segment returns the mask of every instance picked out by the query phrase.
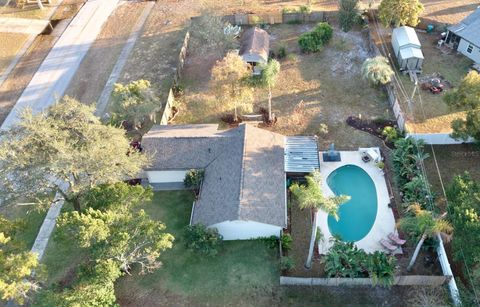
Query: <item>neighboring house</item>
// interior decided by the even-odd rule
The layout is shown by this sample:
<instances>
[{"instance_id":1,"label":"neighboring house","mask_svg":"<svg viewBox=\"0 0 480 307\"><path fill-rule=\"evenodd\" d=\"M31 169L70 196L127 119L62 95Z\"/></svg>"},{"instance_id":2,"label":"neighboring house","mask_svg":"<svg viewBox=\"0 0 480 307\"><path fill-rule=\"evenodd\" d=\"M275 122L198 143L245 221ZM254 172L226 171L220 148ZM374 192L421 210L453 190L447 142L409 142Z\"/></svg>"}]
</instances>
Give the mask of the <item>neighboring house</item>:
<instances>
[{"instance_id":1,"label":"neighboring house","mask_svg":"<svg viewBox=\"0 0 480 307\"><path fill-rule=\"evenodd\" d=\"M445 44L450 47L460 52L475 62L475 63L480 64L480 6L471 14L464 19L459 23L455 25L448 27L447 34L445 38Z\"/></svg>"},{"instance_id":2,"label":"neighboring house","mask_svg":"<svg viewBox=\"0 0 480 307\"><path fill-rule=\"evenodd\" d=\"M217 130L217 125L181 125L155 126L143 137L142 146L147 154L153 155L153 165L145 171L151 185L156 188L173 184L182 185L187 169L204 169L205 173L199 196L192 209L191 224L201 223L207 226L217 228L225 240L248 239L280 235L282 229L287 227L286 200L286 175L284 170L285 136L244 124L229 130Z\"/></svg>"},{"instance_id":3,"label":"neighboring house","mask_svg":"<svg viewBox=\"0 0 480 307\"><path fill-rule=\"evenodd\" d=\"M392 33L392 37L391 42L401 71L415 71L419 72L421 71L424 58L423 54L421 50L421 45L417 35L414 29L410 27L406 26L402 26L394 29Z\"/></svg>"},{"instance_id":4,"label":"neighboring house","mask_svg":"<svg viewBox=\"0 0 480 307\"><path fill-rule=\"evenodd\" d=\"M262 64L266 64L268 62L269 50L269 35L266 31L256 27L245 30L241 38L241 44L239 54L245 61L252 66L253 70L253 74L257 75L261 73L261 68Z\"/></svg>"}]
</instances>

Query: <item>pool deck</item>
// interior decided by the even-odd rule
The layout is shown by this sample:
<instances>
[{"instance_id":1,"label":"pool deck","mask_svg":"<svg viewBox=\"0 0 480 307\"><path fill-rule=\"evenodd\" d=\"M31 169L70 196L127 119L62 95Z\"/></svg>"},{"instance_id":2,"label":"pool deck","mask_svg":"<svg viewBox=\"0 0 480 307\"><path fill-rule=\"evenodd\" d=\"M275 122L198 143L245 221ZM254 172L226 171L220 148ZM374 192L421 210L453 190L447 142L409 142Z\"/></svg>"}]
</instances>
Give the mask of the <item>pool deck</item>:
<instances>
[{"instance_id":1,"label":"pool deck","mask_svg":"<svg viewBox=\"0 0 480 307\"><path fill-rule=\"evenodd\" d=\"M319 153L320 163L320 170L322 177L322 190L326 196L334 196L334 194L328 186L327 181L328 176L336 169L345 165L356 165L366 171L373 181L376 189L378 206L376 218L374 224L368 234L362 239L355 242L355 245L369 253L376 251L386 251L379 242L382 238L388 240L387 235L392 232L396 232L395 227L395 221L393 211L389 207L390 199L383 171L377 167L375 162L372 161L367 163L363 162L359 151L341 151L341 162L324 162L322 152ZM324 239L319 245L320 253L325 254L331 246L330 238L332 237L328 225L328 215L323 211L319 210L317 217L317 226L320 227Z\"/></svg>"}]
</instances>

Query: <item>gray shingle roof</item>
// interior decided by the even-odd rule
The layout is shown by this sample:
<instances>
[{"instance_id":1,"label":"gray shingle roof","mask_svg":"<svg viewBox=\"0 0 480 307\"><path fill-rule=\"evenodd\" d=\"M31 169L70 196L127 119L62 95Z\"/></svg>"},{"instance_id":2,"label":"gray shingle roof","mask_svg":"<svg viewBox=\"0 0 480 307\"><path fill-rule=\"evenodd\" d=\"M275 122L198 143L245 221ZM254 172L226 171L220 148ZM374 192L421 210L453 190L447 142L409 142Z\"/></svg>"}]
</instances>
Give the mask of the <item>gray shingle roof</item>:
<instances>
[{"instance_id":1,"label":"gray shingle roof","mask_svg":"<svg viewBox=\"0 0 480 307\"><path fill-rule=\"evenodd\" d=\"M478 47L480 47L480 7L464 19L458 24L448 27L448 31L449 30Z\"/></svg>"},{"instance_id":2,"label":"gray shingle roof","mask_svg":"<svg viewBox=\"0 0 480 307\"><path fill-rule=\"evenodd\" d=\"M205 168L205 174L200 197L196 204L192 222L210 225L229 220L238 220L253 221L285 227L285 200L284 146L285 137L275 133L248 125L243 124L236 128L224 131L216 130L216 125L156 126L143 137L142 146L148 154L154 155L152 165L149 170L187 169L192 168Z\"/></svg>"}]
</instances>

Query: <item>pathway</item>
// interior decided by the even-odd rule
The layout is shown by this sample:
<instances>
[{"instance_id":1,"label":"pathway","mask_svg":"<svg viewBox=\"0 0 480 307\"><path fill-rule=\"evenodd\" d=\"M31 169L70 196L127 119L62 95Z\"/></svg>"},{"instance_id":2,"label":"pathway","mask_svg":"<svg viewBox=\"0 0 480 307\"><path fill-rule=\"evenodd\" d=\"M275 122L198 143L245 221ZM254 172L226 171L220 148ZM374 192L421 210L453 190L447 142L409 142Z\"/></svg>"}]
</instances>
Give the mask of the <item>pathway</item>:
<instances>
[{"instance_id":1,"label":"pathway","mask_svg":"<svg viewBox=\"0 0 480 307\"><path fill-rule=\"evenodd\" d=\"M2 124L1 129L7 129L18 120L19 115L23 109L30 108L35 113L41 112L54 103L58 98L62 96L81 62L89 49L90 45L94 42L104 23L116 7L120 0L88 0L75 17L47 56L10 113Z\"/></svg>"}]
</instances>

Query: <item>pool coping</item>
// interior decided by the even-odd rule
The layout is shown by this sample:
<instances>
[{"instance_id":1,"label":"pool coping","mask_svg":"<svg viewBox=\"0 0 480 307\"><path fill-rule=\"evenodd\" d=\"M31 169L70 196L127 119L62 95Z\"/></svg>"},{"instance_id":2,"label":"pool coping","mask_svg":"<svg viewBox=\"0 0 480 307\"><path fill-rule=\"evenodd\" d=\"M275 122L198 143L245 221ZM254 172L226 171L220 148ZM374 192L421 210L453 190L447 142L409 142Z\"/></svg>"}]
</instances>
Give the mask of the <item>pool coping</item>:
<instances>
[{"instance_id":1,"label":"pool coping","mask_svg":"<svg viewBox=\"0 0 480 307\"><path fill-rule=\"evenodd\" d=\"M340 151L341 161L337 162L325 162L323 159L323 152L319 152L320 166L320 172L322 176L322 190L326 196L335 196L327 184L327 179L332 172L341 167L347 165L354 165L364 170L370 177L374 183L377 196L377 212L374 224L365 237L358 241L354 242L357 247L362 249L369 253L377 251L386 251L384 247L378 242L382 239L387 239L388 234L392 232L396 232L395 227L395 220L392 209L387 205L391 202L383 170L377 167L376 163L373 161L366 163L362 161L362 157L360 151ZM317 225L320 229L323 235L323 239L318 245L320 254L325 254L332 245L329 238L333 238L328 226L328 214L320 209L317 214Z\"/></svg>"}]
</instances>

